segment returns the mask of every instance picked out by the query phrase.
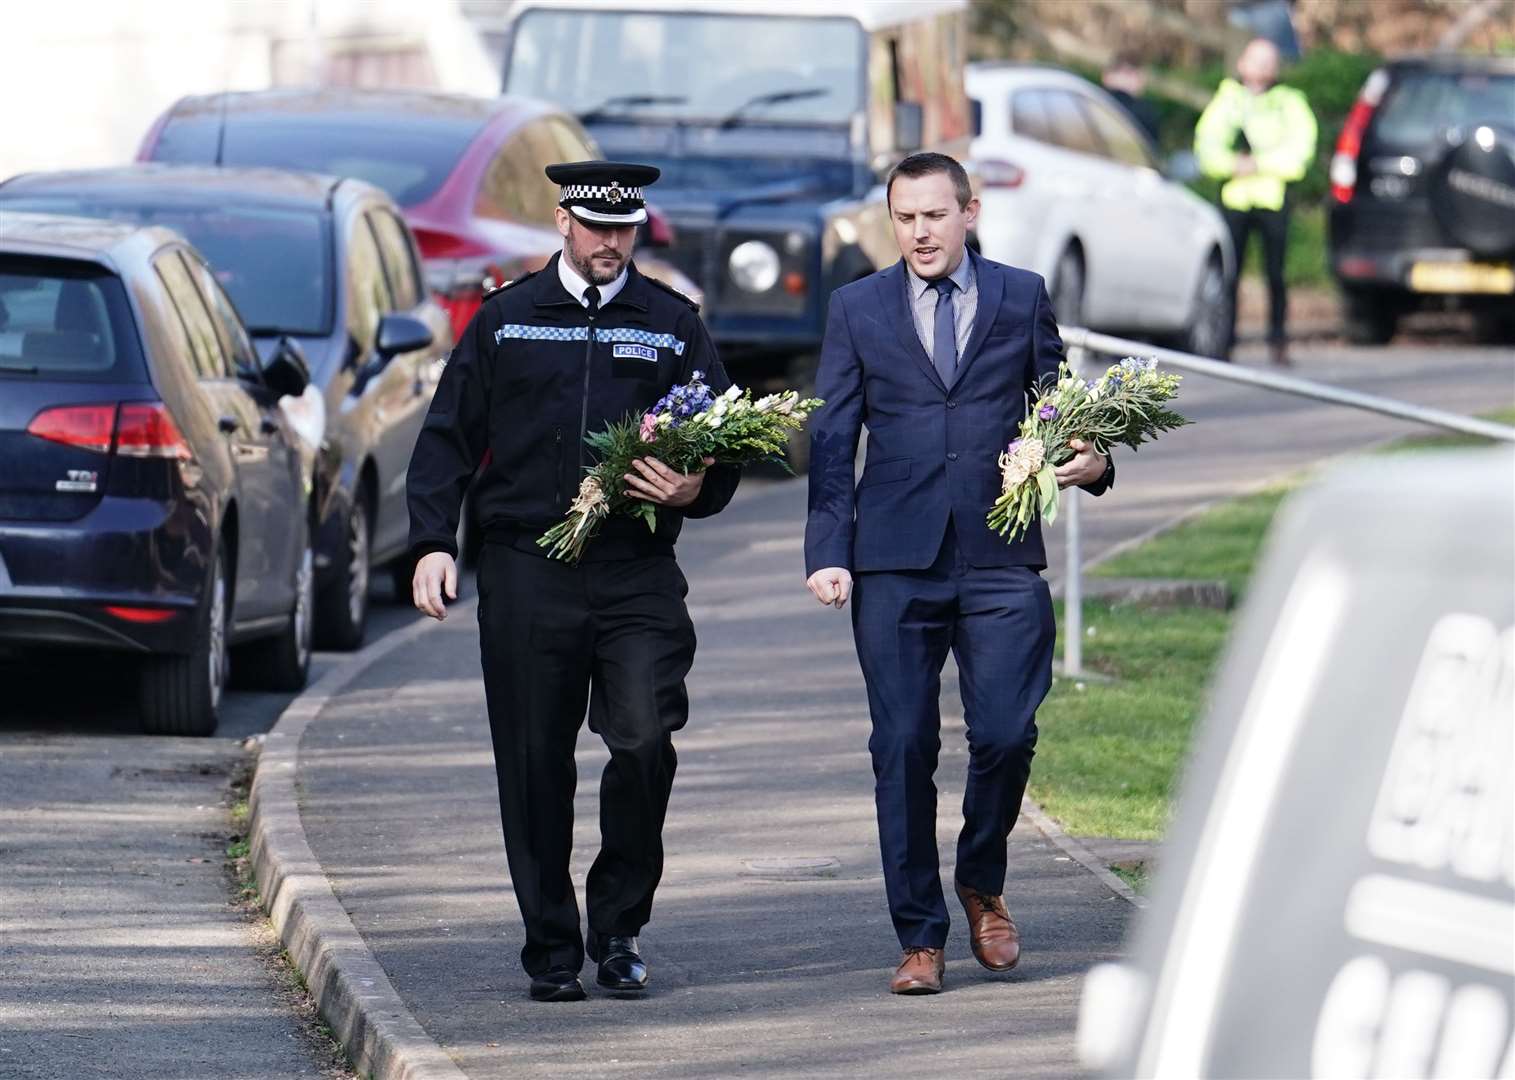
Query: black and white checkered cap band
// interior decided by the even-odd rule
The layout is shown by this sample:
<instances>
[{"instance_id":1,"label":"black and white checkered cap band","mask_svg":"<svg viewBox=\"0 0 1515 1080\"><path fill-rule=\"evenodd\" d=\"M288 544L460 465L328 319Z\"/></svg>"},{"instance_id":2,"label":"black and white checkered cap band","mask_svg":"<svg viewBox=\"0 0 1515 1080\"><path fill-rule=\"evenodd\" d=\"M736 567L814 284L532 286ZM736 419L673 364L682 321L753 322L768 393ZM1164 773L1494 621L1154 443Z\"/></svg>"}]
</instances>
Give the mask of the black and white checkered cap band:
<instances>
[{"instance_id":1,"label":"black and white checkered cap band","mask_svg":"<svg viewBox=\"0 0 1515 1080\"><path fill-rule=\"evenodd\" d=\"M566 185L561 188L561 201L597 200L615 202L627 200L641 200L643 196L642 187L625 187L617 185Z\"/></svg>"}]
</instances>

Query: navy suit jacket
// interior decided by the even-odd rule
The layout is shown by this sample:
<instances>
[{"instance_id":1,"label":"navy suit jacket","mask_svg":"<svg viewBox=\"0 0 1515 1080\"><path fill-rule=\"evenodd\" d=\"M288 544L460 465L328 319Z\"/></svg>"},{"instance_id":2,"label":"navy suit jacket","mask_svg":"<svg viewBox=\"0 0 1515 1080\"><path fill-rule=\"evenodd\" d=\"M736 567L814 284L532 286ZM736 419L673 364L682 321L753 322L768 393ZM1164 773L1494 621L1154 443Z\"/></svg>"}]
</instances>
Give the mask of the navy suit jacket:
<instances>
[{"instance_id":1,"label":"navy suit jacket","mask_svg":"<svg viewBox=\"0 0 1515 1080\"><path fill-rule=\"evenodd\" d=\"M1039 523L1034 523L1022 539L1010 543L990 530L985 519L1002 486L996 459L1015 435L1033 383L1055 373L1064 351L1042 277L985 259L969 251L977 277L978 301L973 327L950 388L943 382L919 340L908 303L907 275L903 261L832 293L815 390L826 403L812 418L809 505L805 542L807 575L831 565L855 571L914 570L929 568L938 555L950 519L962 554L974 567L1047 566ZM869 431L865 469L854 487L854 462L862 427ZM1113 470L1087 489L1099 495L1113 483Z\"/></svg>"}]
</instances>

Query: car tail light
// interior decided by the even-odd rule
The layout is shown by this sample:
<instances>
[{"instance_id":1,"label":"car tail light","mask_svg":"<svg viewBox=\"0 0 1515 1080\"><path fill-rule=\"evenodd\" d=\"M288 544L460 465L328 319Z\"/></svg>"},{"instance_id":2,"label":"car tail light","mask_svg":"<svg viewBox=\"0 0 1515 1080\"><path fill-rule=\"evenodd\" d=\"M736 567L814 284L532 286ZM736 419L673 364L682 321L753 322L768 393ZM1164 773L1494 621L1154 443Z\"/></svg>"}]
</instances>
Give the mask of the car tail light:
<instances>
[{"instance_id":1,"label":"car tail light","mask_svg":"<svg viewBox=\"0 0 1515 1080\"><path fill-rule=\"evenodd\" d=\"M1363 139L1374 112L1381 102L1389 83L1388 73L1383 69L1378 69L1369 76L1348 115L1338 138L1329 171L1332 195L1340 203L1350 202L1354 194L1358 178L1358 160L1361 152Z\"/></svg>"},{"instance_id":2,"label":"car tail light","mask_svg":"<svg viewBox=\"0 0 1515 1080\"><path fill-rule=\"evenodd\" d=\"M458 289L447 295L434 294L437 301L447 314L451 324L454 341L459 341L470 320L481 306L484 290L482 284L474 289Z\"/></svg>"},{"instance_id":3,"label":"car tail light","mask_svg":"<svg viewBox=\"0 0 1515 1080\"><path fill-rule=\"evenodd\" d=\"M425 228L414 228L413 231L423 259L451 259L473 257L490 254L490 249L466 237L438 230Z\"/></svg>"},{"instance_id":4,"label":"car tail light","mask_svg":"<svg viewBox=\"0 0 1515 1080\"><path fill-rule=\"evenodd\" d=\"M60 407L45 410L34 417L26 429L29 434L47 440L101 453L108 453L111 449L117 410L116 404L89 405Z\"/></svg>"},{"instance_id":5,"label":"car tail light","mask_svg":"<svg viewBox=\"0 0 1515 1080\"><path fill-rule=\"evenodd\" d=\"M1025 172L1021 167L1006 161L988 159L975 162L976 170L983 186L990 188L1017 188L1024 182Z\"/></svg>"},{"instance_id":6,"label":"car tail light","mask_svg":"<svg viewBox=\"0 0 1515 1080\"><path fill-rule=\"evenodd\" d=\"M648 246L659 247L671 247L675 245L676 236L673 226L665 215L657 209L648 205L647 210L648 219L646 224L647 240Z\"/></svg>"},{"instance_id":7,"label":"car tail light","mask_svg":"<svg viewBox=\"0 0 1515 1080\"><path fill-rule=\"evenodd\" d=\"M187 460L193 457L189 446L162 403L125 403L120 406L116 435L116 452L122 456Z\"/></svg>"},{"instance_id":8,"label":"car tail light","mask_svg":"<svg viewBox=\"0 0 1515 1080\"><path fill-rule=\"evenodd\" d=\"M109 605L102 608L106 613L123 621L136 624L156 624L166 622L176 617L180 612L171 608L155 608Z\"/></svg>"}]
</instances>

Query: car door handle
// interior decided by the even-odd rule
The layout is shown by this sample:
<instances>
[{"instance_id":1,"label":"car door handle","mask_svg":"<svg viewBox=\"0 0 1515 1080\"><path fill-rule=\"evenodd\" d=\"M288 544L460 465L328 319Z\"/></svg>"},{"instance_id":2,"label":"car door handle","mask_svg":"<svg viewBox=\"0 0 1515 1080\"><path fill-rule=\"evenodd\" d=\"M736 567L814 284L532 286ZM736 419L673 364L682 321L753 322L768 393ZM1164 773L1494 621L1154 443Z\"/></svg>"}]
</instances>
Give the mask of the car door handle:
<instances>
[{"instance_id":1,"label":"car door handle","mask_svg":"<svg viewBox=\"0 0 1515 1080\"><path fill-rule=\"evenodd\" d=\"M218 427L221 432L228 434L234 433L239 429L240 425L237 419L232 416L221 416L218 421Z\"/></svg>"}]
</instances>

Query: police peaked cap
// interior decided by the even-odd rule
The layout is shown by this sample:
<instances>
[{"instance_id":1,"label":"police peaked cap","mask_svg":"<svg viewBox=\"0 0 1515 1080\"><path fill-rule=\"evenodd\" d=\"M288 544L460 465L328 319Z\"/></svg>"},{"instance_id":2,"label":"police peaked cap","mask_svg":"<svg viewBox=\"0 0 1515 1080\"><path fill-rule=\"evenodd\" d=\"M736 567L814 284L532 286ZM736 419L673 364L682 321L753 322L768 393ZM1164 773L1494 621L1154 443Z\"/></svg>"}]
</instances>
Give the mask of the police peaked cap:
<instances>
[{"instance_id":1,"label":"police peaked cap","mask_svg":"<svg viewBox=\"0 0 1515 1080\"><path fill-rule=\"evenodd\" d=\"M580 220L589 224L617 226L642 224L648 219L642 189L659 179L660 169L651 166L605 161L585 161L550 165L545 170L547 177L561 188L560 205Z\"/></svg>"}]
</instances>

